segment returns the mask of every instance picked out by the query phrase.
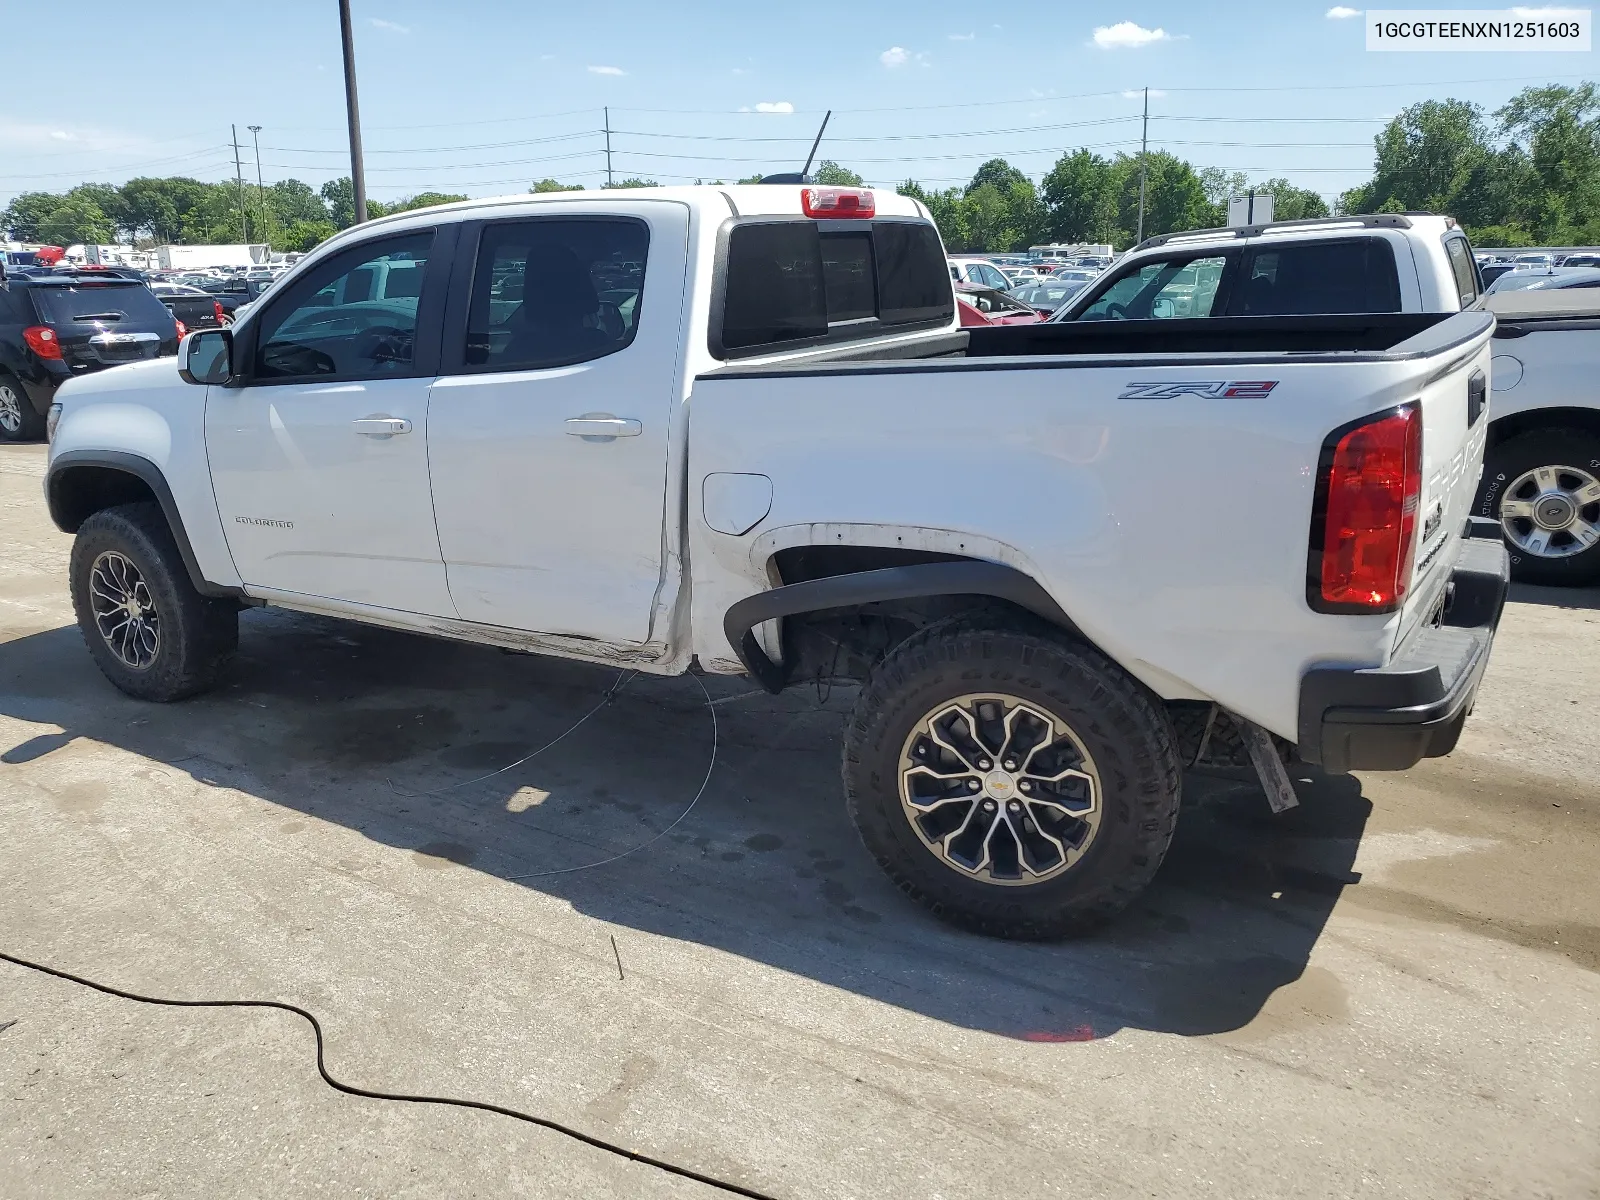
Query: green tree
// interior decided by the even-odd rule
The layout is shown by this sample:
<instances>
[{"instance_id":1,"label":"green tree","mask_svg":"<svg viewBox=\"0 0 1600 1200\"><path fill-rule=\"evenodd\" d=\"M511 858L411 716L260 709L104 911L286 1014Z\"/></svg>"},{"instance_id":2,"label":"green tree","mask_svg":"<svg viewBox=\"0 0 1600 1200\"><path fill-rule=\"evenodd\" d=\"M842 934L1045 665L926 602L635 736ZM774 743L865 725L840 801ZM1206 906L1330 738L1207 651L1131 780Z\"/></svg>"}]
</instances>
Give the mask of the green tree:
<instances>
[{"instance_id":1,"label":"green tree","mask_svg":"<svg viewBox=\"0 0 1600 1200\"><path fill-rule=\"evenodd\" d=\"M1278 177L1253 185L1255 191L1259 194L1264 192L1274 196L1274 220L1291 220L1321 218L1330 215L1329 207L1323 197L1315 191L1294 186L1285 178Z\"/></svg>"},{"instance_id":2,"label":"green tree","mask_svg":"<svg viewBox=\"0 0 1600 1200\"><path fill-rule=\"evenodd\" d=\"M320 195L327 206L328 217L338 229L348 228L355 223L354 189L351 177L342 177L324 184L320 190ZM367 215L370 220L385 215L389 210L386 205L369 197L367 201Z\"/></svg>"},{"instance_id":3,"label":"green tree","mask_svg":"<svg viewBox=\"0 0 1600 1200\"><path fill-rule=\"evenodd\" d=\"M23 241L41 241L40 233L44 220L60 206L64 199L62 195L44 192L27 192L16 195L4 211L3 222L8 239Z\"/></svg>"},{"instance_id":4,"label":"green tree","mask_svg":"<svg viewBox=\"0 0 1600 1200\"><path fill-rule=\"evenodd\" d=\"M216 186L185 177L138 177L127 182L120 188L125 214L125 225L136 236L146 234L159 244L173 243L181 239L184 219Z\"/></svg>"},{"instance_id":5,"label":"green tree","mask_svg":"<svg viewBox=\"0 0 1600 1200\"><path fill-rule=\"evenodd\" d=\"M390 214L464 201L469 198L464 194L449 194L437 192L424 192L395 202L387 206L386 212Z\"/></svg>"},{"instance_id":6,"label":"green tree","mask_svg":"<svg viewBox=\"0 0 1600 1200\"><path fill-rule=\"evenodd\" d=\"M863 177L831 160L822 160L811 175L816 183L828 186L859 187L866 185Z\"/></svg>"},{"instance_id":7,"label":"green tree","mask_svg":"<svg viewBox=\"0 0 1600 1200\"><path fill-rule=\"evenodd\" d=\"M966 186L964 194L971 196L977 189L985 184L990 184L1003 194L1008 194L1013 184L1029 182L1025 174L1001 158L994 158L983 163Z\"/></svg>"},{"instance_id":8,"label":"green tree","mask_svg":"<svg viewBox=\"0 0 1600 1200\"><path fill-rule=\"evenodd\" d=\"M1525 165L1518 192L1524 202L1521 213L1541 241L1552 243L1587 241L1600 236L1600 93L1591 81L1576 87L1554 85L1524 89L1496 113L1500 132L1512 142L1507 153L1515 163Z\"/></svg>"},{"instance_id":9,"label":"green tree","mask_svg":"<svg viewBox=\"0 0 1600 1200\"><path fill-rule=\"evenodd\" d=\"M64 246L75 243L112 243L115 237L115 229L110 219L92 200L80 198L64 198L39 224L38 240L46 243Z\"/></svg>"},{"instance_id":10,"label":"green tree","mask_svg":"<svg viewBox=\"0 0 1600 1200\"><path fill-rule=\"evenodd\" d=\"M111 224L114 240L119 231L126 229L131 233L132 228L128 221L127 207L119 188L110 184L86 183L75 186L66 195L67 201L81 201L96 206Z\"/></svg>"},{"instance_id":11,"label":"green tree","mask_svg":"<svg viewBox=\"0 0 1600 1200\"><path fill-rule=\"evenodd\" d=\"M280 231L272 244L276 251L309 251L338 231L330 220L324 217L317 220L296 220L289 223Z\"/></svg>"},{"instance_id":12,"label":"green tree","mask_svg":"<svg viewBox=\"0 0 1600 1200\"><path fill-rule=\"evenodd\" d=\"M1145 237L1185 230L1208 227L1214 214L1201 181L1191 164L1165 151L1151 151L1146 156L1146 181L1143 232ZM1124 242L1132 243L1139 229L1140 164L1138 156L1119 154L1113 165L1114 174L1118 177L1118 223Z\"/></svg>"},{"instance_id":13,"label":"green tree","mask_svg":"<svg viewBox=\"0 0 1600 1200\"><path fill-rule=\"evenodd\" d=\"M315 222L328 220L328 208L315 190L300 180L291 178L275 182L267 187L267 198L270 209L280 224L287 227L297 222Z\"/></svg>"},{"instance_id":14,"label":"green tree","mask_svg":"<svg viewBox=\"0 0 1600 1200\"><path fill-rule=\"evenodd\" d=\"M551 178L545 178L537 182L529 189L531 193L544 193L568 191L584 191L584 185L580 184L561 183Z\"/></svg>"},{"instance_id":15,"label":"green tree","mask_svg":"<svg viewBox=\"0 0 1600 1200\"><path fill-rule=\"evenodd\" d=\"M659 183L653 180L635 177L630 177L614 184L607 184L603 190L612 190L659 187Z\"/></svg>"},{"instance_id":16,"label":"green tree","mask_svg":"<svg viewBox=\"0 0 1600 1200\"><path fill-rule=\"evenodd\" d=\"M1062 156L1044 179L1045 230L1049 240L1064 242L1112 242L1116 232L1117 202L1117 182L1110 162L1085 148Z\"/></svg>"},{"instance_id":17,"label":"green tree","mask_svg":"<svg viewBox=\"0 0 1600 1200\"><path fill-rule=\"evenodd\" d=\"M1388 202L1397 202L1400 210L1452 211L1475 171L1481 171L1494 156L1481 107L1463 100L1424 101L1404 109L1376 136L1374 178L1351 200L1367 210L1382 211Z\"/></svg>"}]
</instances>

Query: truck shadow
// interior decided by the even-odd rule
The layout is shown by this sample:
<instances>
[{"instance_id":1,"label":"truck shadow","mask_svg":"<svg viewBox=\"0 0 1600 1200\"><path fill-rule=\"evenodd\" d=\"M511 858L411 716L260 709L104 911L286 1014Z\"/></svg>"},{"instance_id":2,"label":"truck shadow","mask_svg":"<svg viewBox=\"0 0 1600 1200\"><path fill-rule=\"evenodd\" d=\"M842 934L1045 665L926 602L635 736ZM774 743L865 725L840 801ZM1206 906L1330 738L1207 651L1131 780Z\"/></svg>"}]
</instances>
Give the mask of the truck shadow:
<instances>
[{"instance_id":1,"label":"truck shadow","mask_svg":"<svg viewBox=\"0 0 1600 1200\"><path fill-rule=\"evenodd\" d=\"M1298 981L1351 869L1370 806L1351 776L1298 779L1302 808L1274 819L1253 784L1191 778L1188 808L1157 884L1118 922L1091 940L1017 945L951 931L901 896L864 852L845 815L838 773L840 731L853 692L797 689L772 698L741 679L705 679L713 708L695 678L632 677L610 703L544 753L505 769L570 729L620 677L611 671L272 611L244 614L240 655L218 692L175 706L144 705L116 693L93 668L75 628L61 628L0 644L0 712L63 729L0 749L0 776L81 738L108 744L307 815L338 823L411 854L398 869L472 868L566 900L578 911L613 925L700 943L963 1027L1036 1041L1089 1041L1129 1027L1191 1036L1233 1031L1254 1021L1278 990ZM1266 1014L1272 1022L1318 1012L1317 989L1303 984ZM683 817L712 760L714 709L716 762L695 809ZM647 842L645 848L605 866L585 867Z\"/></svg>"}]
</instances>

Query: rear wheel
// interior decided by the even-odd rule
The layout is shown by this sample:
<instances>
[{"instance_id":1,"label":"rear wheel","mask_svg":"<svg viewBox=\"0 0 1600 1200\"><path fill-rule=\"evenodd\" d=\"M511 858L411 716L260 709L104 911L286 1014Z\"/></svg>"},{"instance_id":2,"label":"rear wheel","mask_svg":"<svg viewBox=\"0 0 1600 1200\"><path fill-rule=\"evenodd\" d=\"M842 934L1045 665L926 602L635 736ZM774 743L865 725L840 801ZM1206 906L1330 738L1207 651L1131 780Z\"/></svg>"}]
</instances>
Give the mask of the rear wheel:
<instances>
[{"instance_id":1,"label":"rear wheel","mask_svg":"<svg viewBox=\"0 0 1600 1200\"><path fill-rule=\"evenodd\" d=\"M71 591L79 626L92 657L111 683L135 698L166 702L184 698L210 688L237 642L237 606L229 601L204 597L194 588L160 508L149 502L120 506L92 514L77 531L70 563Z\"/></svg>"},{"instance_id":2,"label":"rear wheel","mask_svg":"<svg viewBox=\"0 0 1600 1200\"><path fill-rule=\"evenodd\" d=\"M988 935L1024 939L1054 938L1088 931L1121 911L1146 887L1165 855L1179 810L1180 769L1169 720L1142 686L1093 649L1060 638L1045 628L974 623L970 619L930 627L891 651L861 690L846 736L844 777L851 815L869 851L901 889L947 921Z\"/></svg>"},{"instance_id":3,"label":"rear wheel","mask_svg":"<svg viewBox=\"0 0 1600 1200\"><path fill-rule=\"evenodd\" d=\"M0 440L15 442L36 441L44 436L46 423L44 417L38 413L19 381L7 374L0 373Z\"/></svg>"},{"instance_id":4,"label":"rear wheel","mask_svg":"<svg viewBox=\"0 0 1600 1200\"><path fill-rule=\"evenodd\" d=\"M1513 577L1521 582L1561 585L1585 584L1600 577L1600 436L1577 429L1534 430L1511 438L1488 452L1474 512L1500 522L1510 554Z\"/></svg>"}]
</instances>

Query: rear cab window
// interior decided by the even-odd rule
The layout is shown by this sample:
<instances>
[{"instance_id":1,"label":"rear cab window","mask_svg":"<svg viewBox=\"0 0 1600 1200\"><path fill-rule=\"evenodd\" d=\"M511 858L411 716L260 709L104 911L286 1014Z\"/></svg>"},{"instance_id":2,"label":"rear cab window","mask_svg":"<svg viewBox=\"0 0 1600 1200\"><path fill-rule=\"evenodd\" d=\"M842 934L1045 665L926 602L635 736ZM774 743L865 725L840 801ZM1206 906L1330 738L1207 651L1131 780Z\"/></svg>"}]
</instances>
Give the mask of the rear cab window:
<instances>
[{"instance_id":1,"label":"rear cab window","mask_svg":"<svg viewBox=\"0 0 1600 1200\"><path fill-rule=\"evenodd\" d=\"M713 319L709 349L715 357L727 359L948 325L954 320L954 296L947 262L935 229L927 222L891 219L835 222L785 218L754 218L733 224L726 234L725 265L720 278L721 316Z\"/></svg>"}]
</instances>

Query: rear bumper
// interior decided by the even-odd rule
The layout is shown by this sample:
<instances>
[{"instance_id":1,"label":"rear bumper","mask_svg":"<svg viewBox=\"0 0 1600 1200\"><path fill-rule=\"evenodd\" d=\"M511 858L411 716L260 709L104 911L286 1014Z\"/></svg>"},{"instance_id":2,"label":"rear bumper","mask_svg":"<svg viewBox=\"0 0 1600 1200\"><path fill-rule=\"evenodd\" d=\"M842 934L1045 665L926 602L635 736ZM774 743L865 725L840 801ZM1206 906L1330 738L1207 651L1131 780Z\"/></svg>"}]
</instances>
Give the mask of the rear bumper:
<instances>
[{"instance_id":1,"label":"rear bumper","mask_svg":"<svg viewBox=\"0 0 1600 1200\"><path fill-rule=\"evenodd\" d=\"M1355 770L1405 770L1424 758L1445 756L1455 748L1488 661L1509 582L1509 560L1498 523L1474 520L1462 545L1450 582L1447 604L1440 624L1419 631L1396 658L1380 668L1318 667L1307 672L1302 679L1299 710L1299 756L1332 772Z\"/></svg>"}]
</instances>

